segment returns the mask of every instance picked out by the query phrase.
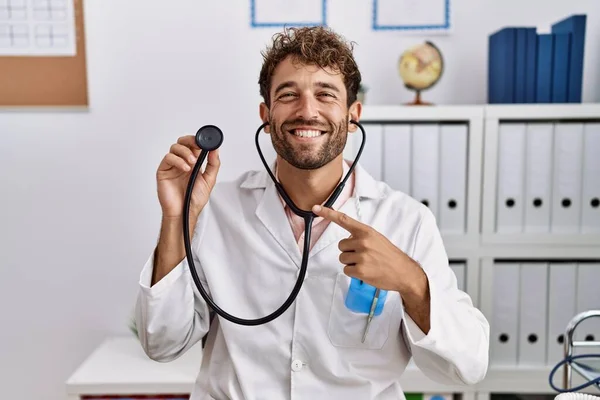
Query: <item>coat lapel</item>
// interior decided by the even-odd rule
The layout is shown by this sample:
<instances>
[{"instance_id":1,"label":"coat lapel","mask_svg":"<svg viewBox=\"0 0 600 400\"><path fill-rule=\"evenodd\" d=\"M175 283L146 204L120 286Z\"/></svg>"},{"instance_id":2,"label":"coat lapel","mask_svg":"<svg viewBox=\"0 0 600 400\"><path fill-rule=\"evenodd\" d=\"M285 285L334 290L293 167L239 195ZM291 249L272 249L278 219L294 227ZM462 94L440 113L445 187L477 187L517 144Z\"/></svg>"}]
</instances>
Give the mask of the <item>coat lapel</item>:
<instances>
[{"instance_id":1,"label":"coat lapel","mask_svg":"<svg viewBox=\"0 0 600 400\"><path fill-rule=\"evenodd\" d=\"M367 200L381 198L383 194L376 181L367 171L362 168L358 163L354 171L355 177L355 186L351 197L338 210L351 218L367 224L369 222L362 219L365 217L359 210L359 206L362 209L366 208L366 204L361 202ZM330 222L320 238L315 244L311 252L312 257L322 250L332 245L337 246L339 241L350 236L350 232L333 222Z\"/></svg>"},{"instance_id":2,"label":"coat lapel","mask_svg":"<svg viewBox=\"0 0 600 400\"><path fill-rule=\"evenodd\" d=\"M311 258L324 249L333 244L337 245L339 241L350 236L350 232L333 222L329 222L326 228L323 232L321 236L315 244L310 253ZM354 219L358 219L358 216L355 197L350 197L338 211L342 212Z\"/></svg>"},{"instance_id":3,"label":"coat lapel","mask_svg":"<svg viewBox=\"0 0 600 400\"><path fill-rule=\"evenodd\" d=\"M301 252L296 241L281 200L274 184L266 172L262 172L257 174L243 184L243 187L254 188L264 188L264 191L258 203L255 214L258 219L263 225L272 237L288 255L297 267L300 268L301 262Z\"/></svg>"}]
</instances>

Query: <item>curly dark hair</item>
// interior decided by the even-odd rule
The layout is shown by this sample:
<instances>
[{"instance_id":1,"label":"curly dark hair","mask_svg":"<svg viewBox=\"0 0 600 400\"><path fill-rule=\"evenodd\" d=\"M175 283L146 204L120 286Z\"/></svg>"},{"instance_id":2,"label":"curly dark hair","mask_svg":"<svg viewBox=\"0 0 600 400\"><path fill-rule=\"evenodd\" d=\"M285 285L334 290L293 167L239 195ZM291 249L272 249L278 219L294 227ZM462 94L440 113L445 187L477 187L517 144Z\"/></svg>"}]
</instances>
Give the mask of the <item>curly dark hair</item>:
<instances>
[{"instance_id":1,"label":"curly dark hair","mask_svg":"<svg viewBox=\"0 0 600 400\"><path fill-rule=\"evenodd\" d=\"M327 27L317 26L313 27L288 28L274 35L272 45L262 52L263 63L259 78L260 93L266 103L270 108L270 92L273 73L278 64L288 56L293 56L295 60L307 64L314 64L322 68L328 67L343 75L347 96L347 105L350 106L356 99L361 80L361 75L356 62L353 56L354 42L347 42L340 36Z\"/></svg>"}]
</instances>

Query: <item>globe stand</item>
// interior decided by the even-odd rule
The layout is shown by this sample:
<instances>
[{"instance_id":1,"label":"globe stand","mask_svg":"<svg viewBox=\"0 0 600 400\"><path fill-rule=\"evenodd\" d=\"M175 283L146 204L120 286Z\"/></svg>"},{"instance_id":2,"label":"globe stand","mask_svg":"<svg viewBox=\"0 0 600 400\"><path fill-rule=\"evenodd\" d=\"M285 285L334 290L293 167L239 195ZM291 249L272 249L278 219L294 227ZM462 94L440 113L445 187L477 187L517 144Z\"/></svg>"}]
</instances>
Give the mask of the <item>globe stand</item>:
<instances>
[{"instance_id":1,"label":"globe stand","mask_svg":"<svg viewBox=\"0 0 600 400\"><path fill-rule=\"evenodd\" d=\"M427 102L423 102L421 99L421 90L419 90L411 89L415 91L415 97L414 101L409 103L405 103L405 105L411 105L415 106L426 105L433 105L433 103Z\"/></svg>"}]
</instances>

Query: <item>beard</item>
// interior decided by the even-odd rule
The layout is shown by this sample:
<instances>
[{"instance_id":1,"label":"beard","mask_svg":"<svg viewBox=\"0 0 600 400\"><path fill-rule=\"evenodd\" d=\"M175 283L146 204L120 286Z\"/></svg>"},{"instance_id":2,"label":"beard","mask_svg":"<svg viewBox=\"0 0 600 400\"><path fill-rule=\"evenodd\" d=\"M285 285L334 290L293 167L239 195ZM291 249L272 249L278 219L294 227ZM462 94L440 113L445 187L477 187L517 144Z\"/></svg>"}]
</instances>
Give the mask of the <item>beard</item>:
<instances>
[{"instance_id":1,"label":"beard","mask_svg":"<svg viewBox=\"0 0 600 400\"><path fill-rule=\"evenodd\" d=\"M271 135L272 144L277 154L291 165L299 169L307 170L318 169L332 161L343 152L347 141L347 123L349 116L337 123L328 122L324 123L313 121L308 121L301 118L285 121L281 124L272 118L270 119ZM299 125L323 131L322 135L326 136L324 141L318 145L307 143L294 143L290 130Z\"/></svg>"}]
</instances>

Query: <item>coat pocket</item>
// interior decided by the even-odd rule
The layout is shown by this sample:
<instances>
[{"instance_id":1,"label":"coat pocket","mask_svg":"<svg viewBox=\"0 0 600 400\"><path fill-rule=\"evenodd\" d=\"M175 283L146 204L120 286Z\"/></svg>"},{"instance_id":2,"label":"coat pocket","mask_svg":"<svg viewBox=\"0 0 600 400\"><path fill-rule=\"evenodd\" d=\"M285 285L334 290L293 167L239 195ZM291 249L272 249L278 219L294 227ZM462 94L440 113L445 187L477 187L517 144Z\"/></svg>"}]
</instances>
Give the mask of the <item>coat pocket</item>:
<instances>
[{"instance_id":1,"label":"coat pocket","mask_svg":"<svg viewBox=\"0 0 600 400\"><path fill-rule=\"evenodd\" d=\"M384 346L390 335L391 321L393 316L396 311L397 301L389 292L381 314L373 317L370 324L369 329L364 342L362 340L367 324L368 314L353 311L346 306L345 301L348 292L351 279L343 273L339 273L336 278L328 324L328 335L332 344L337 347L342 347L372 349L380 349Z\"/></svg>"}]
</instances>

